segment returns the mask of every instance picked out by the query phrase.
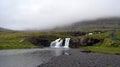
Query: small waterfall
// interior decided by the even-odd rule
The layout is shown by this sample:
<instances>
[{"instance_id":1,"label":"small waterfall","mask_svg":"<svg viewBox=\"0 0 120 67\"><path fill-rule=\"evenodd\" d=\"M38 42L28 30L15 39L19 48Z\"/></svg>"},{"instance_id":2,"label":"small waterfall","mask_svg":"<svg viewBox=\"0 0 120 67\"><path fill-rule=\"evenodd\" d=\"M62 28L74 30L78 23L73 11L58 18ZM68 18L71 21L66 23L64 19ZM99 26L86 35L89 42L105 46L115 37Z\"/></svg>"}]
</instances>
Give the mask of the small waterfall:
<instances>
[{"instance_id":1,"label":"small waterfall","mask_svg":"<svg viewBox=\"0 0 120 67\"><path fill-rule=\"evenodd\" d=\"M69 48L69 44L70 38L65 38L65 43L63 47L62 44L63 46L62 42L63 44L63 39L59 38L60 39L56 39L56 40L51 42L50 47L53 48L63 48L61 47L65 48Z\"/></svg>"},{"instance_id":2,"label":"small waterfall","mask_svg":"<svg viewBox=\"0 0 120 67\"><path fill-rule=\"evenodd\" d=\"M70 38L65 38L65 44L64 48L69 48L69 44Z\"/></svg>"},{"instance_id":3,"label":"small waterfall","mask_svg":"<svg viewBox=\"0 0 120 67\"><path fill-rule=\"evenodd\" d=\"M56 47L59 47L60 42L61 38L57 39L56 40L51 42L50 47L54 48L52 47L54 47L58 48Z\"/></svg>"}]
</instances>

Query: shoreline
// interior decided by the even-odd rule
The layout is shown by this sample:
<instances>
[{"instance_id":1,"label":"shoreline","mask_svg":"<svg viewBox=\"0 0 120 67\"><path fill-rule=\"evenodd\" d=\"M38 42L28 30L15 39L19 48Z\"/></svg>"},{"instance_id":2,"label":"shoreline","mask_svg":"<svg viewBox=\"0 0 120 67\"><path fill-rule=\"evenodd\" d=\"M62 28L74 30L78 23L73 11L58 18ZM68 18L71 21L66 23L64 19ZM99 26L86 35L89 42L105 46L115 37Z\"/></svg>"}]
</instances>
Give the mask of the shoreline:
<instances>
[{"instance_id":1,"label":"shoreline","mask_svg":"<svg viewBox=\"0 0 120 67\"><path fill-rule=\"evenodd\" d=\"M120 67L120 61L119 63L120 59L120 55L109 54L95 53L92 52L88 53L82 51L85 49L70 49L67 51L71 54L69 55L65 55L65 54L58 56L56 56L52 58L46 63L44 63L36 67Z\"/></svg>"}]
</instances>

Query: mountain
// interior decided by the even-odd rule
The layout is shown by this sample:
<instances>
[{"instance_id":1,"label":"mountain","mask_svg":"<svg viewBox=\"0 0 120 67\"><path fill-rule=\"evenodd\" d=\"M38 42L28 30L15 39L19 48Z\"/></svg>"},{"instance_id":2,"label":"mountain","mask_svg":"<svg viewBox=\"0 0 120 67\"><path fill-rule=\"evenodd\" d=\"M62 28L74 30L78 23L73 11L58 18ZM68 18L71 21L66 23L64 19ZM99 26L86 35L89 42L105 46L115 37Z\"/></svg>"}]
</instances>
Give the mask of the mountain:
<instances>
[{"instance_id":1,"label":"mountain","mask_svg":"<svg viewBox=\"0 0 120 67\"><path fill-rule=\"evenodd\" d=\"M101 19L92 20L88 20L77 22L73 24L68 26L58 27L53 29L53 31L103 31L112 30L118 28L120 28L120 18L99 18Z\"/></svg>"},{"instance_id":2,"label":"mountain","mask_svg":"<svg viewBox=\"0 0 120 67\"><path fill-rule=\"evenodd\" d=\"M0 32L10 32L15 30L12 30L0 27Z\"/></svg>"}]
</instances>

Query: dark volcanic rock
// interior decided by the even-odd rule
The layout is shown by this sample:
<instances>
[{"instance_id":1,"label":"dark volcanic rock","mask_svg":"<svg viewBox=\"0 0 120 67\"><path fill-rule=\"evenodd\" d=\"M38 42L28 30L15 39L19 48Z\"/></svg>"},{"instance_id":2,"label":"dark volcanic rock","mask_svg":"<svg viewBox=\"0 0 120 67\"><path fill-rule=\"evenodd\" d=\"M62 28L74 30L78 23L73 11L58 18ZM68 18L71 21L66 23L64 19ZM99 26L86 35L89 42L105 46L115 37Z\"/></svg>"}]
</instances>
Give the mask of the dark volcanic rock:
<instances>
[{"instance_id":1,"label":"dark volcanic rock","mask_svg":"<svg viewBox=\"0 0 120 67\"><path fill-rule=\"evenodd\" d=\"M52 35L41 35L39 36L28 36L24 37L23 41L22 39L23 42L26 41L31 43L37 46L49 47L52 40L53 42L56 38L57 40L57 37Z\"/></svg>"},{"instance_id":2,"label":"dark volcanic rock","mask_svg":"<svg viewBox=\"0 0 120 67\"><path fill-rule=\"evenodd\" d=\"M103 41L103 39L95 38L83 38L79 39L75 38L71 38L70 43L70 47L72 48L76 48L80 46L91 46L95 44Z\"/></svg>"},{"instance_id":3,"label":"dark volcanic rock","mask_svg":"<svg viewBox=\"0 0 120 67\"><path fill-rule=\"evenodd\" d=\"M86 46L92 46L92 45L102 41L102 39L92 38L82 38L80 41L80 45L84 45L82 46L86 45L84 46L88 45Z\"/></svg>"},{"instance_id":4,"label":"dark volcanic rock","mask_svg":"<svg viewBox=\"0 0 120 67\"><path fill-rule=\"evenodd\" d=\"M78 47L80 43L79 44L79 39L75 38L71 38L70 42L69 47L73 48L77 48Z\"/></svg>"},{"instance_id":5,"label":"dark volcanic rock","mask_svg":"<svg viewBox=\"0 0 120 67\"><path fill-rule=\"evenodd\" d=\"M75 31L73 32L68 32L68 34L70 34L72 36L82 36L87 34L84 32Z\"/></svg>"},{"instance_id":6,"label":"dark volcanic rock","mask_svg":"<svg viewBox=\"0 0 120 67\"><path fill-rule=\"evenodd\" d=\"M51 42L59 38L59 37L52 35L41 35L39 36L29 36L23 37L25 38L21 41L26 41L31 43L37 46L49 47ZM78 48L80 46L91 46L102 41L102 39L94 38L80 38L82 39L75 38L71 38L70 41L70 43L69 47L72 48ZM65 42L65 38L62 38L63 40L62 46L64 46Z\"/></svg>"}]
</instances>

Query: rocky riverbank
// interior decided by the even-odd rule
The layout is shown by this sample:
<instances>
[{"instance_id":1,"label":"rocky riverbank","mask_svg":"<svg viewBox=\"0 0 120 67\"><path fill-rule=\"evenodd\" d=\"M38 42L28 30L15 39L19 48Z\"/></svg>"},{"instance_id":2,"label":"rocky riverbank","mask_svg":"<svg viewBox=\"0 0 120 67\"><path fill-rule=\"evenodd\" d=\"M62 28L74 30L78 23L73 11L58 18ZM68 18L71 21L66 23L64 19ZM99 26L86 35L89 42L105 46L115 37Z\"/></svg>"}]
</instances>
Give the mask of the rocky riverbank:
<instances>
[{"instance_id":1,"label":"rocky riverbank","mask_svg":"<svg viewBox=\"0 0 120 67\"><path fill-rule=\"evenodd\" d=\"M89 54L87 51L87 53L83 51L85 50L81 49L71 49L67 52L71 53L69 55L63 54L63 55L52 58L51 61L50 61L47 63L45 63L37 67L120 67L120 55L108 54L95 53L91 52Z\"/></svg>"}]
</instances>

